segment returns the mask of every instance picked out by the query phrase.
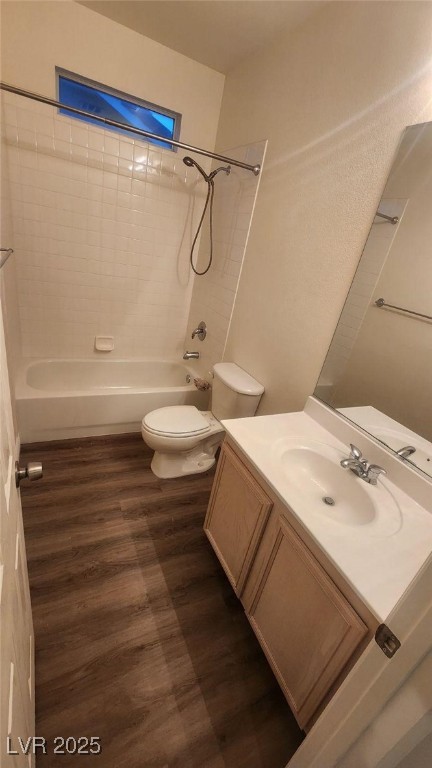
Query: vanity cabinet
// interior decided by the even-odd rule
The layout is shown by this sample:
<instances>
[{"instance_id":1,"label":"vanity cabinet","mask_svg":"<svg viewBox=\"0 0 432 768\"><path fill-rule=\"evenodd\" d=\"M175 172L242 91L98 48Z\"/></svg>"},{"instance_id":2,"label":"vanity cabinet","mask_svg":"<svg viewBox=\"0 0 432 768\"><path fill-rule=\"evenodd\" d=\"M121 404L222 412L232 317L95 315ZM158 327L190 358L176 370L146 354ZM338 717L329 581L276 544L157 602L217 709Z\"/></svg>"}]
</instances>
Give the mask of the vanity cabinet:
<instances>
[{"instance_id":1,"label":"vanity cabinet","mask_svg":"<svg viewBox=\"0 0 432 768\"><path fill-rule=\"evenodd\" d=\"M338 575L335 580L334 566L326 563L322 555L318 558L317 546L300 527L289 508L285 506L242 454L226 441L223 446L204 527L209 540L237 594L241 599L252 627L301 728L308 729L320 713L371 637L378 623Z\"/></svg>"},{"instance_id":2,"label":"vanity cabinet","mask_svg":"<svg viewBox=\"0 0 432 768\"><path fill-rule=\"evenodd\" d=\"M256 586L249 611L249 619L297 720L302 729L309 722L323 698L367 632L367 627L288 523L282 514L278 519L272 548Z\"/></svg>"},{"instance_id":3,"label":"vanity cabinet","mask_svg":"<svg viewBox=\"0 0 432 768\"><path fill-rule=\"evenodd\" d=\"M229 446L225 443L219 461L205 522L205 532L237 595L240 596L251 566L272 506L272 501Z\"/></svg>"}]
</instances>

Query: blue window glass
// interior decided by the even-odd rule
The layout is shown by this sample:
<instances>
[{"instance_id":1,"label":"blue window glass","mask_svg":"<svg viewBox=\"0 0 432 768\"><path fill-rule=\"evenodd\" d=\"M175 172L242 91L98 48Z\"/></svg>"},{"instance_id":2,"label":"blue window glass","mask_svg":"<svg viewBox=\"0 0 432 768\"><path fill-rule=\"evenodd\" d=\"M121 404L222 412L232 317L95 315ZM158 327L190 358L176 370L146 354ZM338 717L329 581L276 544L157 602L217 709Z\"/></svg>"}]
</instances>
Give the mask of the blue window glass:
<instances>
[{"instance_id":1,"label":"blue window glass","mask_svg":"<svg viewBox=\"0 0 432 768\"><path fill-rule=\"evenodd\" d=\"M181 116L177 113L143 101L85 79L57 69L58 83L58 99L62 104L71 106L93 114L100 117L105 117L125 125L125 129L104 125L96 119L75 114L63 108L59 110L61 114L73 117L129 136L133 138L139 138L139 136L127 130L127 126L141 129L166 138L178 139ZM176 149L171 145L156 139L142 137L143 139L168 149Z\"/></svg>"}]
</instances>

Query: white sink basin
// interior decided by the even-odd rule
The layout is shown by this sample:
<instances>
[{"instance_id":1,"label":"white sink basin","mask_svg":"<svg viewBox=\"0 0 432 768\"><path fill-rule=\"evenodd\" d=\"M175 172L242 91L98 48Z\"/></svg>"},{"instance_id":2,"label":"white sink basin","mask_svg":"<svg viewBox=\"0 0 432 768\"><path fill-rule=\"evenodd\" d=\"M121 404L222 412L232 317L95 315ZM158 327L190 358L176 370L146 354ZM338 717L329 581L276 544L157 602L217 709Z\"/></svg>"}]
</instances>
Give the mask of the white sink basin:
<instances>
[{"instance_id":1,"label":"white sink basin","mask_svg":"<svg viewBox=\"0 0 432 768\"><path fill-rule=\"evenodd\" d=\"M362 528L368 534L384 536L391 536L400 529L402 521L401 511L396 500L379 477L377 486L368 484L348 469L343 469L340 465L341 459L346 457L337 448L320 442L298 443L288 438L279 441L274 447L275 454L274 459L281 462L283 472L292 492L296 497L296 504L301 504L307 514L316 514L326 517L331 524Z\"/></svg>"},{"instance_id":2,"label":"white sink basin","mask_svg":"<svg viewBox=\"0 0 432 768\"><path fill-rule=\"evenodd\" d=\"M432 487L420 474L410 471L405 462L398 461L374 440L362 435L317 400L310 399L304 412L259 416L223 421L229 439L241 450L281 501L280 509L287 505L299 524L299 535L304 528L327 557L379 620L385 622L398 601L429 556L432 548ZM377 486L371 486L340 465L341 459L348 456L350 442L364 449L367 458L388 468L388 476L379 476ZM328 495L335 499L335 506L328 506L321 500ZM379 423L374 413L368 412L368 423ZM418 445L409 438L403 444ZM384 432L389 429L388 424L380 424Z\"/></svg>"}]
</instances>

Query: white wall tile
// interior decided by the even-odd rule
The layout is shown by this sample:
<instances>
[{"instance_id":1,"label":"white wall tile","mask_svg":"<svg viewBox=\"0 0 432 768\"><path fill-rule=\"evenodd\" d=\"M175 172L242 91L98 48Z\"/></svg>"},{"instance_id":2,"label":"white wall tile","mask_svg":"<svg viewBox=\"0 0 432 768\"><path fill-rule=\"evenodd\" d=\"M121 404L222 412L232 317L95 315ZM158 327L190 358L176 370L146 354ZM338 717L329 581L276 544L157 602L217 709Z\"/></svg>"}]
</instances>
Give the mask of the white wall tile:
<instances>
[{"instance_id":1,"label":"white wall tile","mask_svg":"<svg viewBox=\"0 0 432 768\"><path fill-rule=\"evenodd\" d=\"M117 137L114 133L83 124L58 114L52 108L29 104L19 96L5 101L7 120L3 129L10 170L9 188L11 201L18 282L18 306L21 323L23 356L55 356L90 357L94 355L94 335L103 333L115 336L115 356L181 356L193 282L188 273L183 251L191 244L183 239L191 192L183 166L171 151L149 149L147 144Z\"/></svg>"}]
</instances>

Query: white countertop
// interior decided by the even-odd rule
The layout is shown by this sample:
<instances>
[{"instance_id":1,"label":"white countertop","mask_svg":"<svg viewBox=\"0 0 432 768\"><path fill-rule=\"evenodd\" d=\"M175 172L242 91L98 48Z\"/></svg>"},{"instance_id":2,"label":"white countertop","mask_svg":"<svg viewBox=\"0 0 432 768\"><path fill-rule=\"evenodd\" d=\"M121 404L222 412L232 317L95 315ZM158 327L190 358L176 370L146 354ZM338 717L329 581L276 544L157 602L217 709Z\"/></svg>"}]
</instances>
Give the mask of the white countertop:
<instances>
[{"instance_id":1,"label":"white countertop","mask_svg":"<svg viewBox=\"0 0 432 768\"><path fill-rule=\"evenodd\" d=\"M432 550L432 514L413 500L398 486L391 481L391 472L384 478L380 477L378 481L396 500L401 514L399 524L386 530L385 526L373 524L353 525L338 523L326 514L304 508L298 501L298 490L293 489L279 458L278 447L282 441L292 440L294 445L326 444L347 457L350 449L305 412L299 412L249 418L226 420L222 422L227 433L248 458L282 501L288 505L295 516L365 603L380 621L384 622ZM363 480L352 475L356 482L364 484Z\"/></svg>"}]
</instances>

